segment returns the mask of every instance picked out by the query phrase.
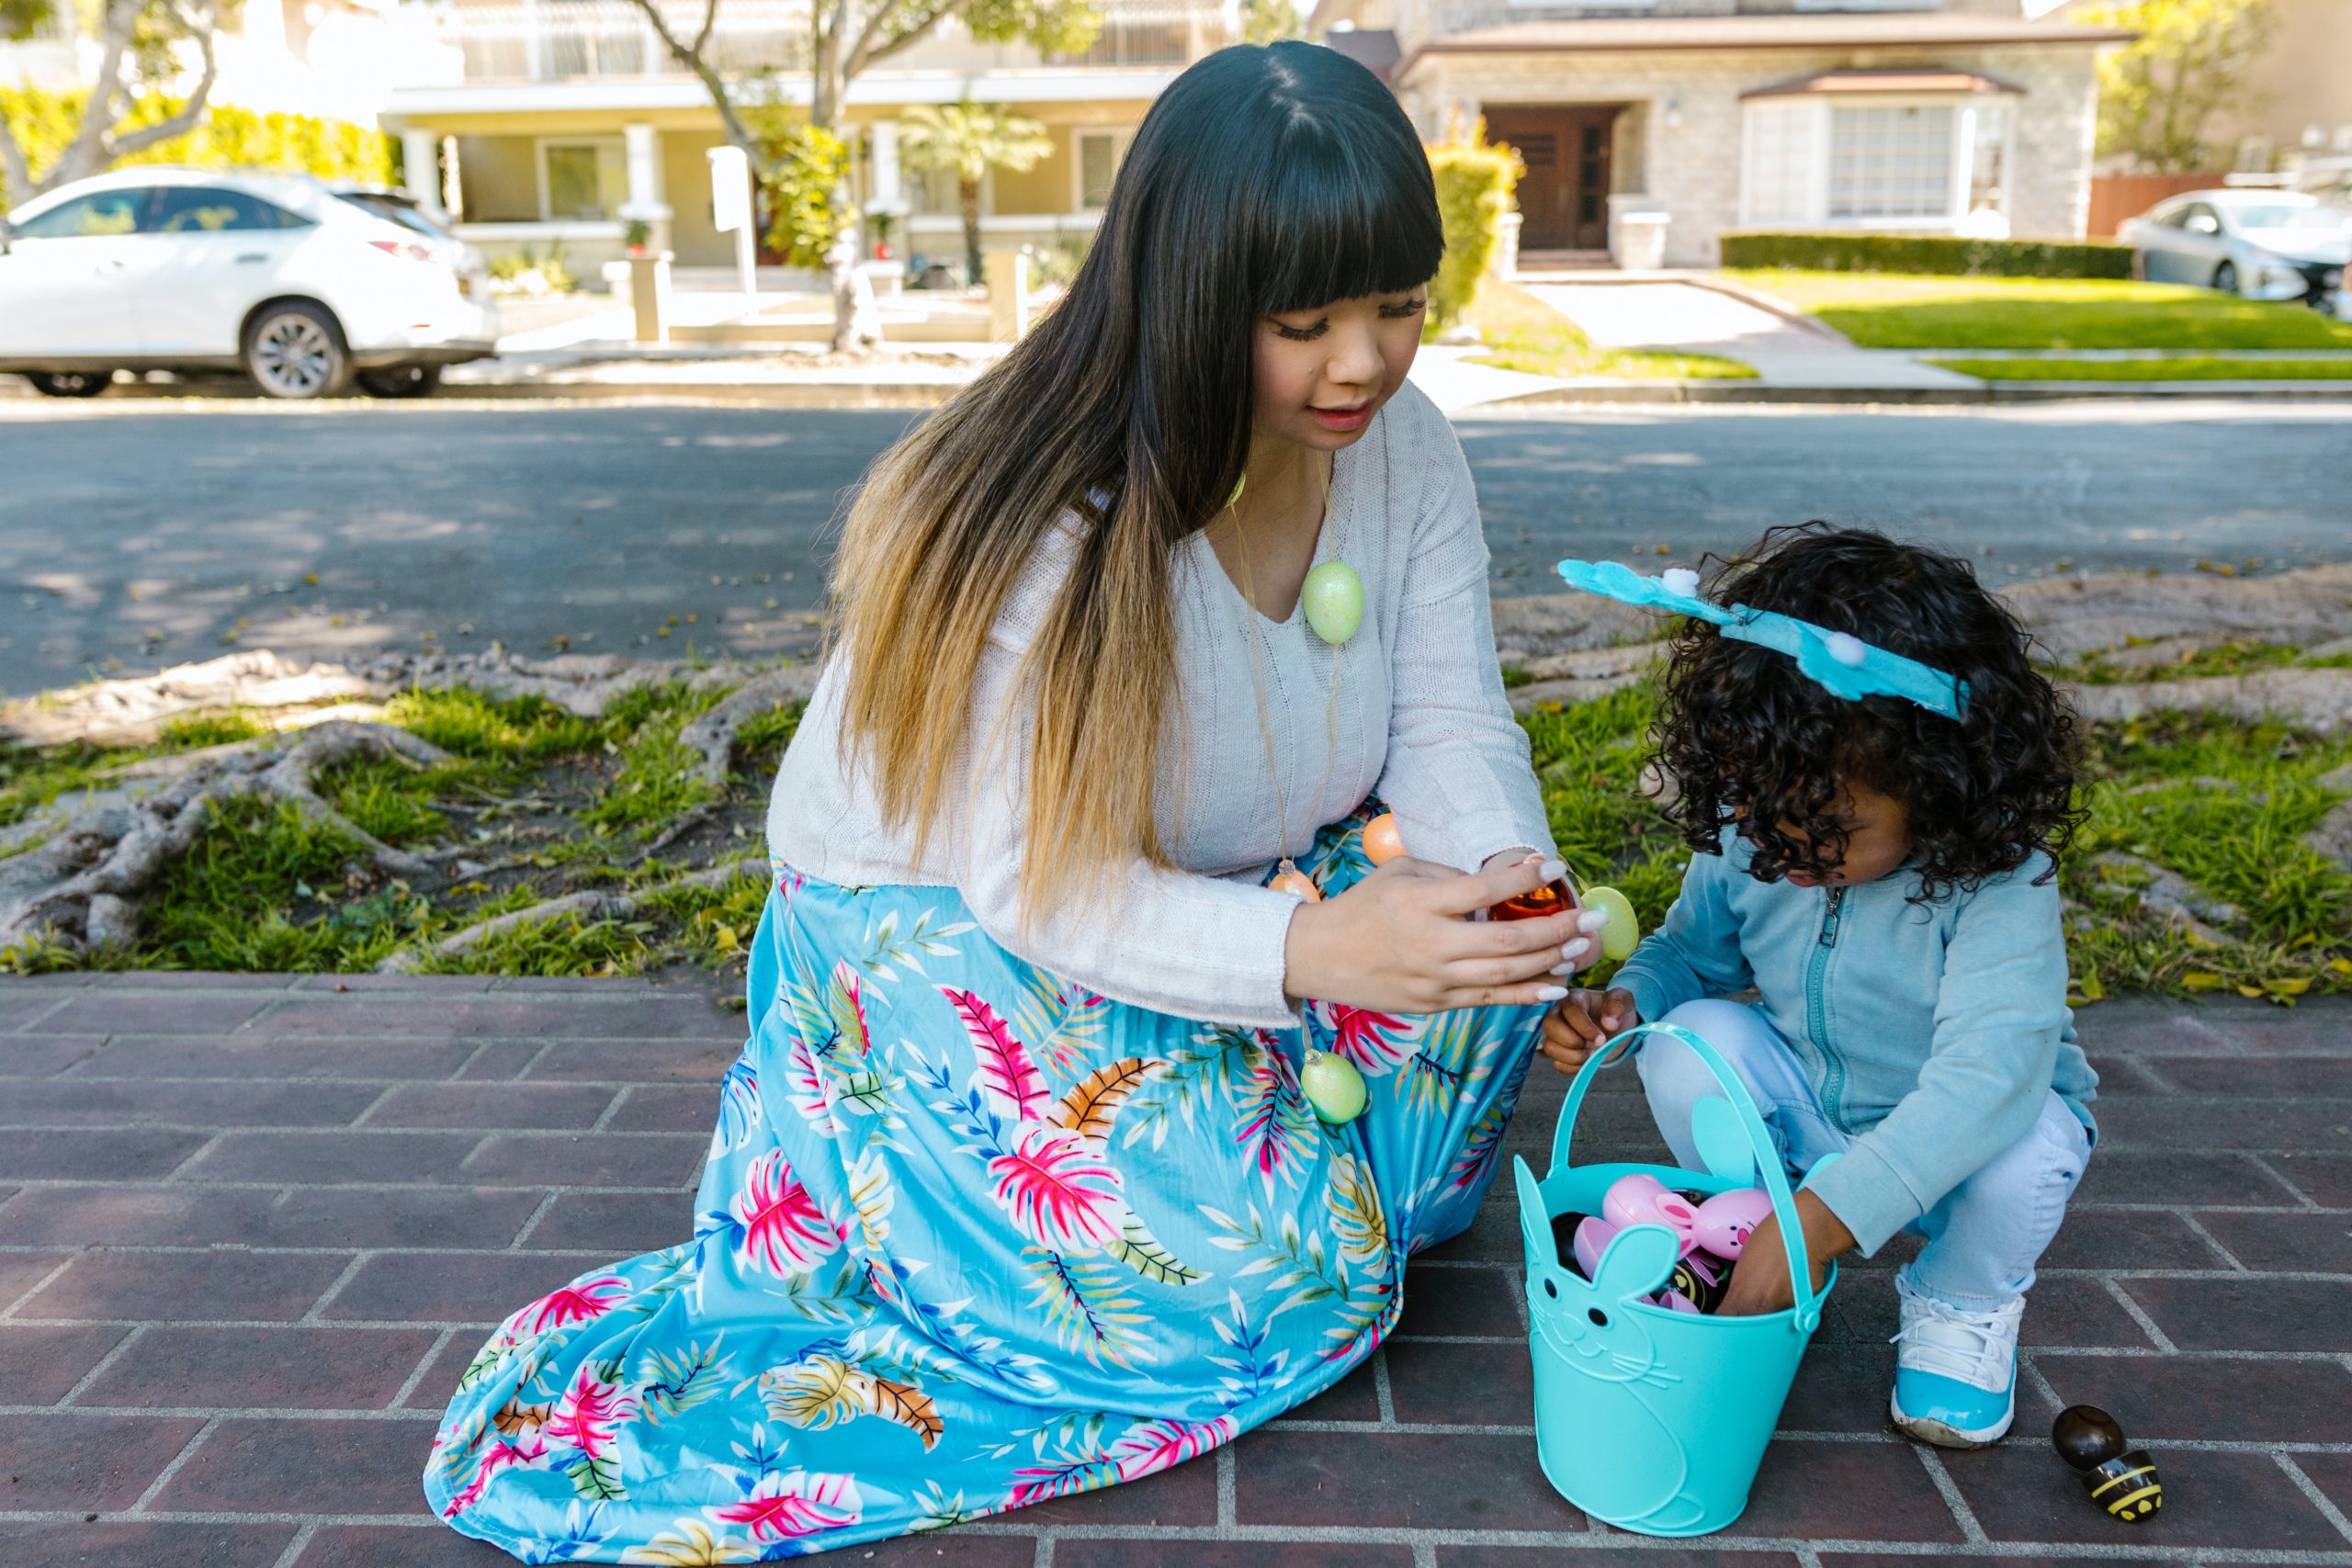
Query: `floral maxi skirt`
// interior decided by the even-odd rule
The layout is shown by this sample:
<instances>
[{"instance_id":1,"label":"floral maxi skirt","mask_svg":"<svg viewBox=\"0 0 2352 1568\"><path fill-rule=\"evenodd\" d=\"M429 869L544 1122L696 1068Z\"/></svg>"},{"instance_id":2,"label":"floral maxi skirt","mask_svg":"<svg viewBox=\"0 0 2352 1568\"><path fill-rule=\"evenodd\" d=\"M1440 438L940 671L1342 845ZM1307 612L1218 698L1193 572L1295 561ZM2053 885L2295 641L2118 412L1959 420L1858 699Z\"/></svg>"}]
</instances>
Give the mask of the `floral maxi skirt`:
<instances>
[{"instance_id":1,"label":"floral maxi skirt","mask_svg":"<svg viewBox=\"0 0 2352 1568\"><path fill-rule=\"evenodd\" d=\"M1311 1043L1350 1057L1368 1079L1369 1108L1345 1127L1324 1127L1300 1093L1297 1035L1204 1024L1105 1000L1020 960L979 932L952 888L832 886L779 866L750 959L748 1046L725 1077L690 1241L594 1270L509 1316L471 1361L439 1427L424 1478L427 1498L452 1526L530 1562L720 1562L800 1555L931 1529L1143 1476L1202 1454L1320 1393L1369 1355L1399 1318L1405 1257L1465 1228L1484 1194L1536 1039L1540 1008L1488 1009L1408 1018L1314 1003L1307 1011ZM1329 893L1363 875L1361 815L1325 829L1304 868Z\"/></svg>"}]
</instances>

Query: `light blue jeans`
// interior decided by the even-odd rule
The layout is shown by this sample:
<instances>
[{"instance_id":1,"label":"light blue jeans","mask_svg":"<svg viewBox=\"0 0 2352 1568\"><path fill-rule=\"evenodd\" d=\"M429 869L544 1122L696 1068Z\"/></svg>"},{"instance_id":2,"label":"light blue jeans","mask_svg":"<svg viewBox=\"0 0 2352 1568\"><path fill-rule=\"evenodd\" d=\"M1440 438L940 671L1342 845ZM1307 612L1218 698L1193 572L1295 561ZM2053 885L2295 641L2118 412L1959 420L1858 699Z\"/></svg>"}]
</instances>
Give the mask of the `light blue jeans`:
<instances>
[{"instance_id":1,"label":"light blue jeans","mask_svg":"<svg viewBox=\"0 0 2352 1568\"><path fill-rule=\"evenodd\" d=\"M1927 1238L1927 1246L1902 1271L1912 1288L1957 1308L1981 1313L2000 1307L2031 1289L2038 1260L2056 1234L2089 1154L2089 1139L2081 1122L2054 1091L2049 1093L2035 1124L2013 1145L1962 1181L1906 1229ZM1801 1175L1827 1155L1843 1152L1854 1141L1827 1120L1792 1047L1755 1007L1722 1000L1702 1000L1677 1007L1665 1019L1702 1037L1728 1060L1755 1100L1789 1169ZM1652 1113L1679 1165L1700 1169L1690 1132L1692 1107L1705 1095L1721 1092L1713 1075L1689 1048L1668 1038L1650 1035L1641 1045L1636 1060Z\"/></svg>"}]
</instances>

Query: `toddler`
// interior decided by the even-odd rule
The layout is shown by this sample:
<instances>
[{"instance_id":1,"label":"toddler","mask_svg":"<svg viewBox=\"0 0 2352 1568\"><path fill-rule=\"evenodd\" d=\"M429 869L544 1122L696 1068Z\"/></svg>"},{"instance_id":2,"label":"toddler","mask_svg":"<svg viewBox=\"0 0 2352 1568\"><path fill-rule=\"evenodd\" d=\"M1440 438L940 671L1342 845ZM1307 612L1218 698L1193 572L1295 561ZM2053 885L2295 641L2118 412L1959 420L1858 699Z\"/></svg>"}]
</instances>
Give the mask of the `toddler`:
<instances>
[{"instance_id":1,"label":"toddler","mask_svg":"<svg viewBox=\"0 0 2352 1568\"><path fill-rule=\"evenodd\" d=\"M1717 573L1704 597L1809 624L1790 635L1813 645L1815 675L1791 655L1694 617L1673 640L1656 740L1673 820L1696 852L1666 919L1601 990L1575 990L1545 1021L1544 1053L1570 1072L1602 1041L1645 1020L1674 1022L1704 1038L1732 1064L1757 1102L1792 1172L1804 1176L1796 1204L1816 1274L1849 1247L1872 1256L1898 1231L1924 1235L1925 1247L1894 1275L1902 1316L1892 1417L1911 1437L1950 1448L1988 1445L2007 1431L2014 1415L2015 1353L2025 1295L2083 1171L2095 1129L2086 1110L2097 1078L2074 1040L2054 858L2075 830L2073 723L2049 681L2029 665L2026 633L1959 559L1860 530L1780 528ZM1638 1070L1659 1129L1680 1164L1698 1169L1690 1111L1716 1083L1688 1046L1653 1035L1639 1047ZM1763 1314L1791 1304L1792 1286L1775 1229L1745 1248L1722 1311ZM1957 718L1900 694L1949 675L1940 697ZM1909 660L1892 682L1866 678Z\"/></svg>"}]
</instances>

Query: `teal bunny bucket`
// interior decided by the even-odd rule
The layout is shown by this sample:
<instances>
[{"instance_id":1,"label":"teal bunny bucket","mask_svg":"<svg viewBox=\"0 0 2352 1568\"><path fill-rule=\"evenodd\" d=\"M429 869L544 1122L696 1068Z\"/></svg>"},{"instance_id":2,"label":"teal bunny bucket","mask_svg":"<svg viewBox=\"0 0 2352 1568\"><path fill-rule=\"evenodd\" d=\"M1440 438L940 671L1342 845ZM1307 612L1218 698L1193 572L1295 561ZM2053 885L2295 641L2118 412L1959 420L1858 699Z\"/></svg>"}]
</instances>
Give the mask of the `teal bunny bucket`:
<instances>
[{"instance_id":1,"label":"teal bunny bucket","mask_svg":"<svg viewBox=\"0 0 2352 1568\"><path fill-rule=\"evenodd\" d=\"M1522 1157L1513 1160L1525 1247L1536 1431L1541 1468L1556 1490L1593 1517L1630 1531L1668 1538L1702 1535L1724 1529L1739 1517L1835 1275L1815 1293L1789 1184L1779 1154L1744 1084L1706 1041L1678 1026L1653 1024L1628 1031L1589 1058L1567 1093L1555 1134L1550 1173L1538 1182ZM1711 1193L1760 1183L1772 1200L1798 1300L1792 1309L1766 1316L1720 1317L1678 1313L1643 1299L1666 1280L1679 1254L1679 1238L1661 1224L1631 1224L1613 1236L1586 1280L1559 1258L1549 1222L1565 1213L1600 1213L1609 1186L1634 1172L1651 1174L1668 1187ZM1690 1047L1715 1076L1723 1096L1703 1099L1694 1113L1694 1136L1708 1172L1638 1164L1574 1166L1569 1158L1576 1120L1596 1074L1645 1036L1668 1036Z\"/></svg>"}]
</instances>

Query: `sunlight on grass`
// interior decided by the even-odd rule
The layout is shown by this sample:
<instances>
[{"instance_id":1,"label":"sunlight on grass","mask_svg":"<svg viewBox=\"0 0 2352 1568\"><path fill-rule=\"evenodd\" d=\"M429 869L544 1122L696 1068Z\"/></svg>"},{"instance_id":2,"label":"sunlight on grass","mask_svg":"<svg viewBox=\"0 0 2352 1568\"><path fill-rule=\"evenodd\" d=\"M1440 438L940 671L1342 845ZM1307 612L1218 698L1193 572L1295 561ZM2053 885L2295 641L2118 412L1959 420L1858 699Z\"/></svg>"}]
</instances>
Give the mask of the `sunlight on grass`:
<instances>
[{"instance_id":1,"label":"sunlight on grass","mask_svg":"<svg viewBox=\"0 0 2352 1568\"><path fill-rule=\"evenodd\" d=\"M2352 325L2335 322L2300 304L2256 303L2206 289L2116 280L1951 276L1736 269L1724 276L1807 311L1864 347L1951 349L2173 348L2214 350L2243 349L2352 348Z\"/></svg>"},{"instance_id":2,"label":"sunlight on grass","mask_svg":"<svg viewBox=\"0 0 2352 1568\"><path fill-rule=\"evenodd\" d=\"M1713 355L1596 348L1572 320L1515 286L1489 278L1465 318L1479 329L1486 351L1468 356L1469 363L1553 378L1753 378L1757 372L1744 364Z\"/></svg>"},{"instance_id":3,"label":"sunlight on grass","mask_svg":"<svg viewBox=\"0 0 2352 1568\"><path fill-rule=\"evenodd\" d=\"M1986 380L2030 381L2321 380L2352 379L2352 359L2291 360L2182 355L2169 355L2162 358L2121 360L1931 358L1926 363Z\"/></svg>"}]
</instances>

